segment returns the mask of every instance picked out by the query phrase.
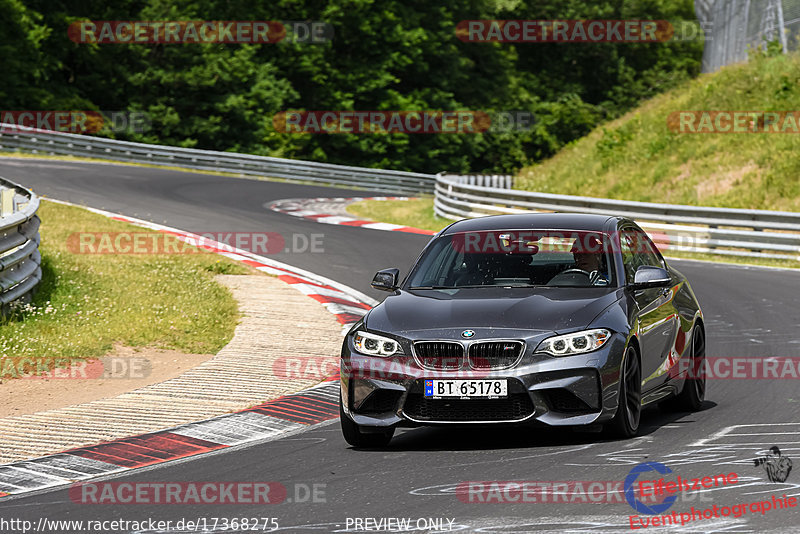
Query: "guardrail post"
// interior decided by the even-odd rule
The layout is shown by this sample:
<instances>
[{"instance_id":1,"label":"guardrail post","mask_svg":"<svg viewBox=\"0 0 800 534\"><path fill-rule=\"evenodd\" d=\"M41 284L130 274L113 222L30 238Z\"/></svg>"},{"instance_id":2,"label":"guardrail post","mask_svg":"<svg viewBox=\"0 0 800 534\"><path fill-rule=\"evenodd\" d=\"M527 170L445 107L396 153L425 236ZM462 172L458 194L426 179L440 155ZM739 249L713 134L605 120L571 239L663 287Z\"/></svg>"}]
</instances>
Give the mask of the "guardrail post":
<instances>
[{"instance_id":1,"label":"guardrail post","mask_svg":"<svg viewBox=\"0 0 800 534\"><path fill-rule=\"evenodd\" d=\"M716 245L712 244L707 244L707 248L711 251L712 255L714 253L713 251L717 248ZM718 225L715 225L711 224L708 226L710 230L713 230L718 229ZM709 240L712 241L712 237L709 237ZM713 231L708 235L713 235Z\"/></svg>"},{"instance_id":2,"label":"guardrail post","mask_svg":"<svg viewBox=\"0 0 800 534\"><path fill-rule=\"evenodd\" d=\"M755 248L751 249L751 252L755 252L762 253L766 252L765 250L761 249L753 249ZM763 229L759 228L753 228L753 231L758 232L763 232Z\"/></svg>"}]
</instances>

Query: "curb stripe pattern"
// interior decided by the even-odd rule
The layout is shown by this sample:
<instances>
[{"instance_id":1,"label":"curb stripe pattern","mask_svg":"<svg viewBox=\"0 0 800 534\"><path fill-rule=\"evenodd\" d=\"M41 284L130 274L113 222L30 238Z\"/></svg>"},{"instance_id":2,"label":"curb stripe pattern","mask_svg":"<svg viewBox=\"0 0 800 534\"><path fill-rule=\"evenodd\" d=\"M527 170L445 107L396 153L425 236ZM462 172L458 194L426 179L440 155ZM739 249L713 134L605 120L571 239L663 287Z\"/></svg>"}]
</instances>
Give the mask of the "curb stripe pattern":
<instances>
[{"instance_id":1,"label":"curb stripe pattern","mask_svg":"<svg viewBox=\"0 0 800 534\"><path fill-rule=\"evenodd\" d=\"M126 438L104 444L65 451L65 453L91 459L102 461L123 467L131 468L142 467L165 461L194 455L222 448L224 445L168 432L157 432L148 434Z\"/></svg>"},{"instance_id":2,"label":"curb stripe pattern","mask_svg":"<svg viewBox=\"0 0 800 534\"><path fill-rule=\"evenodd\" d=\"M242 411L153 433L130 437L86 447L69 450L62 453L26 461L0 466L0 499L43 489L66 485L96 477L125 471L189 457L254 441L277 437L286 433L313 426L338 417L339 382L335 376L320 385L300 392L275 399Z\"/></svg>"},{"instance_id":3,"label":"curb stripe pattern","mask_svg":"<svg viewBox=\"0 0 800 534\"><path fill-rule=\"evenodd\" d=\"M327 198L319 197L308 199L287 199L275 201L267 205L270 210L275 211L325 224L331 224L360 227L371 229L428 235L435 235L433 231L388 223L365 220L360 220L350 216L327 213L324 208L316 205L324 205L328 206L332 204L344 206L351 203L364 200L410 200L410 197L346 197Z\"/></svg>"},{"instance_id":4,"label":"curb stripe pattern","mask_svg":"<svg viewBox=\"0 0 800 534\"><path fill-rule=\"evenodd\" d=\"M35 491L62 486L89 479L206 453L258 440L268 439L338 418L339 376L332 376L317 386L272 400L245 410L148 434L139 435L70 450L56 454L0 466L0 500ZM184 242L247 264L259 270L272 274L299 291L323 304L343 326L343 333L378 302L353 289L318 275L177 229L92 208L86 209L115 220L174 235ZM69 203L47 199L54 202Z\"/></svg>"}]
</instances>

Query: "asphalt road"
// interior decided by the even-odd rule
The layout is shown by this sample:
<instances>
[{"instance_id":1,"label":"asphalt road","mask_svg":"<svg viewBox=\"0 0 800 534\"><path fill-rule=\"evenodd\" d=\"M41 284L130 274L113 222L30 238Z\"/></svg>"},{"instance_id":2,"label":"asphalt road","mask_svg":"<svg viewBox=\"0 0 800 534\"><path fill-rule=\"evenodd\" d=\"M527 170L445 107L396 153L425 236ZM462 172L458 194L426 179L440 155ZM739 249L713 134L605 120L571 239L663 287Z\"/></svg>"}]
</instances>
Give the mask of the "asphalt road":
<instances>
[{"instance_id":1,"label":"asphalt road","mask_svg":"<svg viewBox=\"0 0 800 534\"><path fill-rule=\"evenodd\" d=\"M667 513L756 502L778 495L800 496L800 472L791 473L785 483L769 482L763 468L754 466L753 459L775 444L785 455L800 462L800 383L796 380L722 379L709 381L705 410L694 414L665 414L651 408L642 416L643 436L629 441L609 441L596 434L521 428L499 429L418 429L399 432L386 451L348 449L335 422L291 437L132 472L113 480L130 482L215 481L277 481L288 489L288 499L279 504L169 505L129 504L101 505L75 504L63 488L0 503L0 530L6 532L1 519L102 520L173 520L173 530L139 529L143 532L174 532L174 522L181 519L275 517L282 532L366 532L357 519L407 518L418 532L435 532L430 527L437 518L447 531L507 533L555 531L588 532L630 532L629 516L635 512L626 502L563 502L568 497L554 497L560 502L467 502L454 491L460 484L473 481L623 481L633 467L643 461L662 462L684 479L737 472L738 483L708 492L684 494ZM38 194L135 216L192 231L275 231L285 235L323 233L325 254L277 254L274 258L334 279L378 298L368 285L375 270L395 265L405 271L428 239L423 236L319 224L266 210L263 204L282 198L366 196L370 193L122 166L45 161L0 159L0 175L34 189ZM678 261L672 263L690 278L706 317L708 356L765 357L800 357L800 273ZM705 519L674 529L683 532L797 532L800 528L800 504L794 508L749 512L738 518ZM307 502L305 489L317 485L317 502ZM239 532L243 529L220 529L194 529L181 532ZM104 532L132 532L131 528Z\"/></svg>"}]
</instances>

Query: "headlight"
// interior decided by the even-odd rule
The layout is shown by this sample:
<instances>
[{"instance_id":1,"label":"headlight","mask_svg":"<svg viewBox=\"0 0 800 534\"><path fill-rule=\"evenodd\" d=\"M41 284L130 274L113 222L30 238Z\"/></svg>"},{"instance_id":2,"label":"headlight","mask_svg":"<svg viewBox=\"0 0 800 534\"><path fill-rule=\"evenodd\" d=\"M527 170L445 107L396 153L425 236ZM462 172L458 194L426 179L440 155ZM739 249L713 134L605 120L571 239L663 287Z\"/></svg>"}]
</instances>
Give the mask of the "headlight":
<instances>
[{"instance_id":1,"label":"headlight","mask_svg":"<svg viewBox=\"0 0 800 534\"><path fill-rule=\"evenodd\" d=\"M398 354L403 354L402 346L396 341L392 339L363 331L358 331L354 336L354 344L358 352L366 355L387 357Z\"/></svg>"},{"instance_id":2,"label":"headlight","mask_svg":"<svg viewBox=\"0 0 800 534\"><path fill-rule=\"evenodd\" d=\"M598 349L604 345L611 337L611 331L604 329L594 329L575 333L551 337L542 341L535 352L545 352L555 356L564 356L590 352Z\"/></svg>"}]
</instances>

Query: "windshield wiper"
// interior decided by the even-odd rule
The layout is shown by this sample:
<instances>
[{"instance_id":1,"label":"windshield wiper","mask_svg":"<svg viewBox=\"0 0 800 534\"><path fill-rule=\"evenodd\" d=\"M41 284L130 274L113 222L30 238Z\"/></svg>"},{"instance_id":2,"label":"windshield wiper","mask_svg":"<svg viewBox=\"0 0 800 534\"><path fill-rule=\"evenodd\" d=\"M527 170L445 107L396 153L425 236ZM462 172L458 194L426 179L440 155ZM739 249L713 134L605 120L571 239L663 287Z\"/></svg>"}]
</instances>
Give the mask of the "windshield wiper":
<instances>
[{"instance_id":1,"label":"windshield wiper","mask_svg":"<svg viewBox=\"0 0 800 534\"><path fill-rule=\"evenodd\" d=\"M546 287L548 286L537 285L493 284L478 284L474 285L444 286L419 286L409 287L408 290L427 290L450 289L477 288L496 288L500 287L505 288L523 288Z\"/></svg>"},{"instance_id":2,"label":"windshield wiper","mask_svg":"<svg viewBox=\"0 0 800 534\"><path fill-rule=\"evenodd\" d=\"M414 287L409 287L409 290L418 290L422 289L426 290L429 289L433 290L438 289L457 289L465 286L412 286Z\"/></svg>"}]
</instances>

